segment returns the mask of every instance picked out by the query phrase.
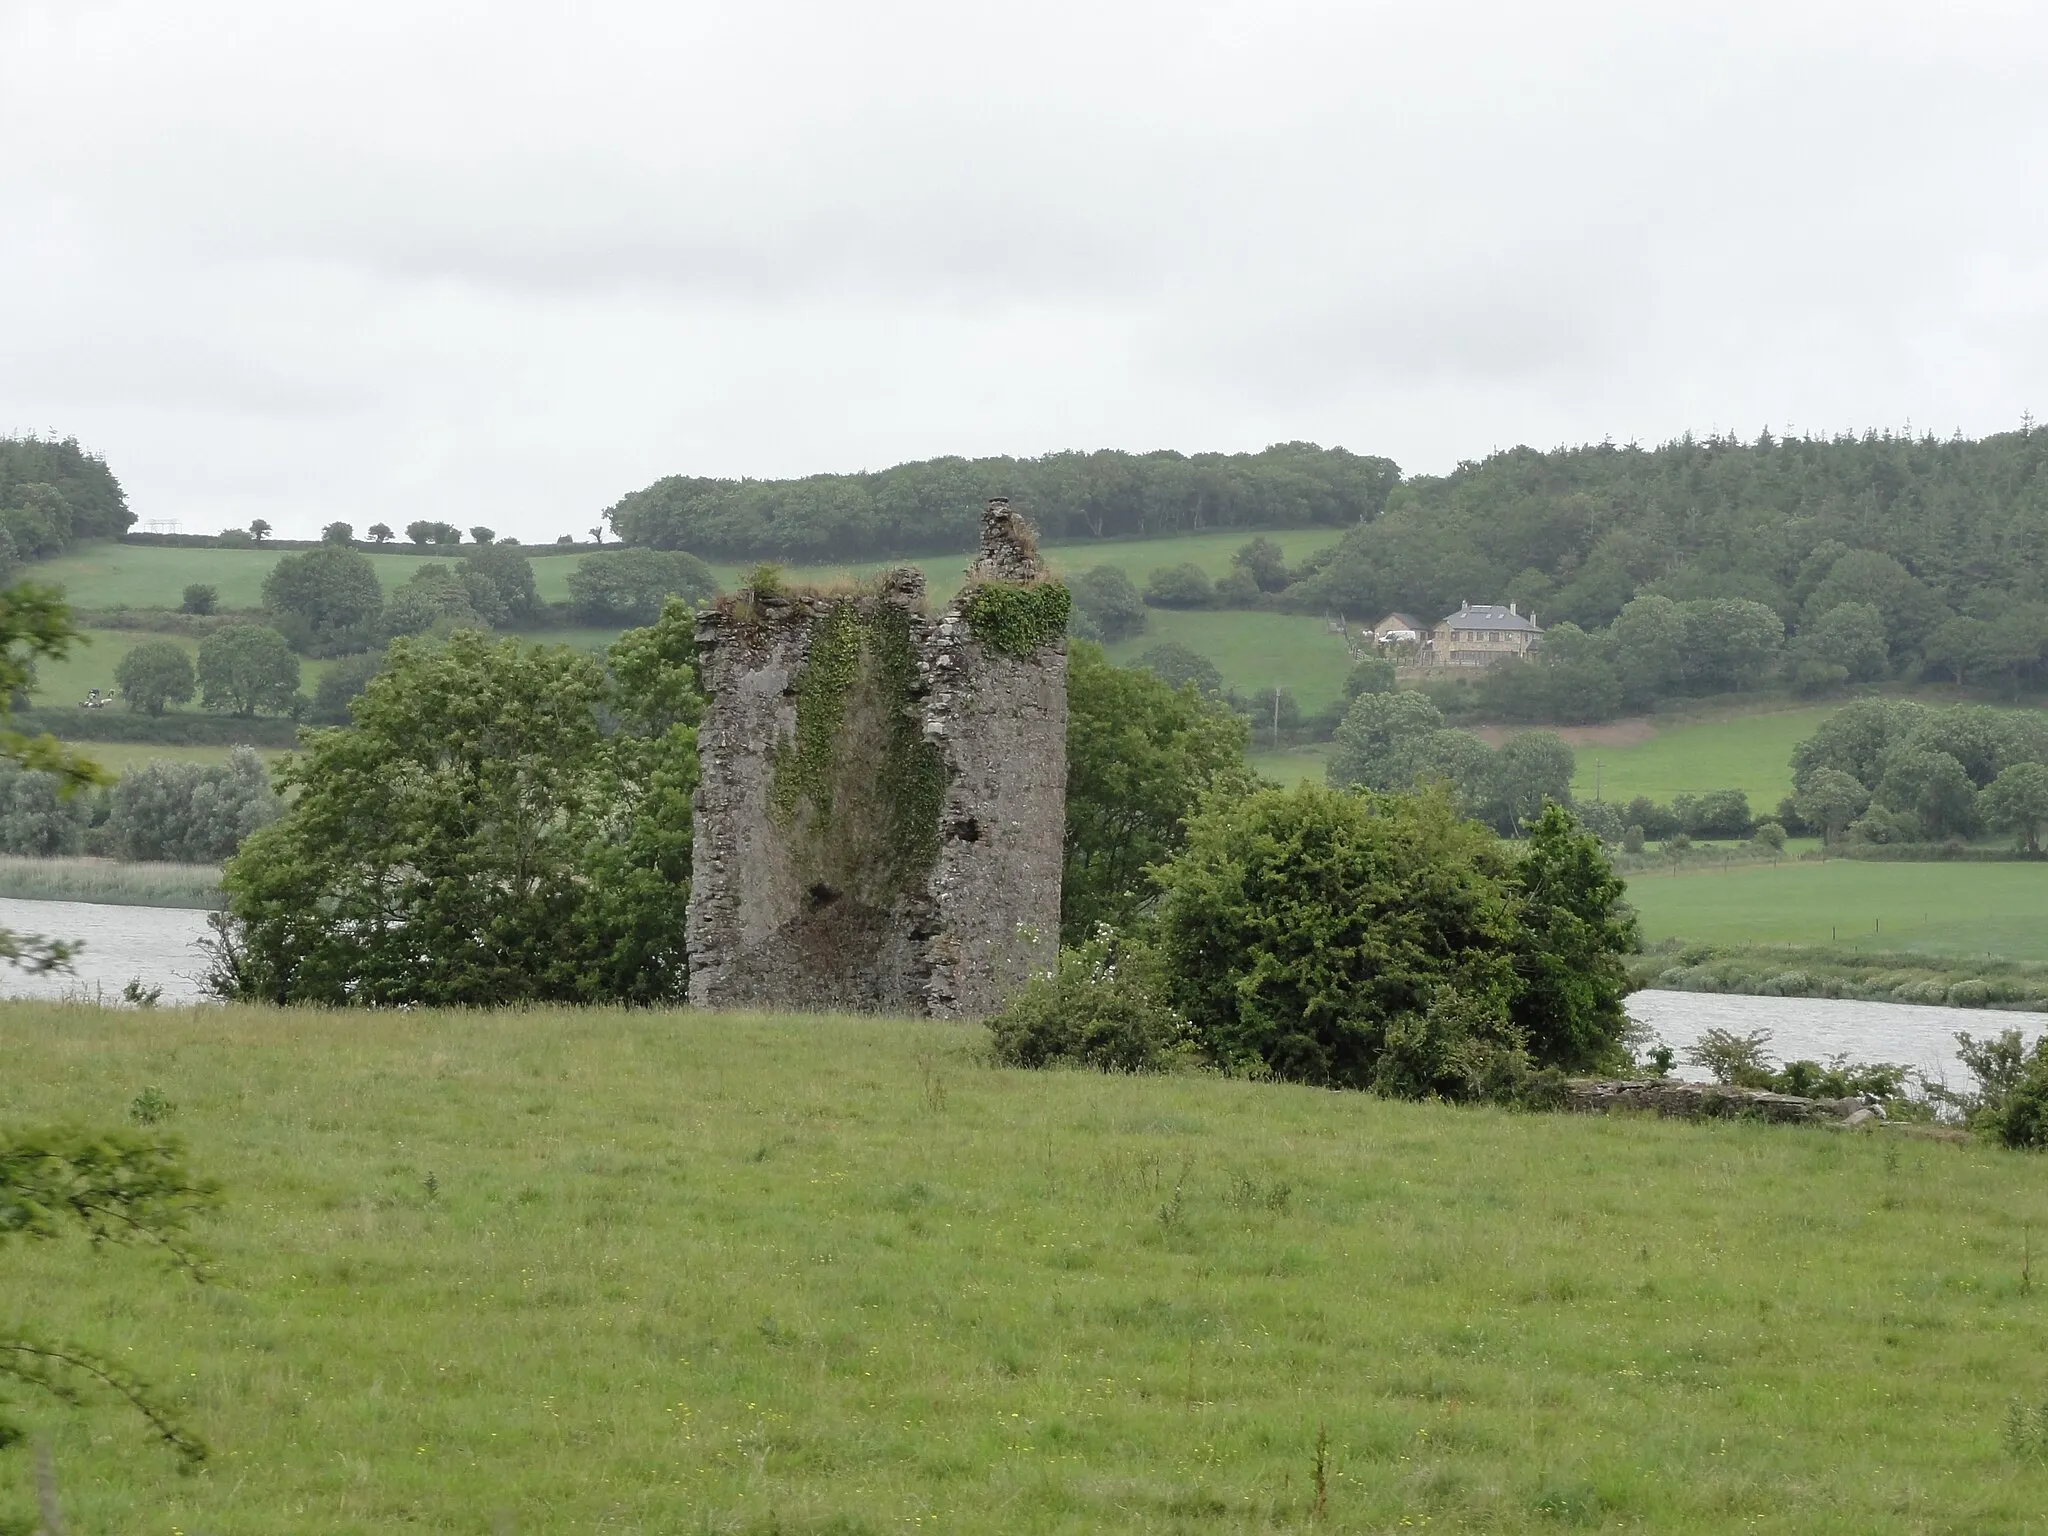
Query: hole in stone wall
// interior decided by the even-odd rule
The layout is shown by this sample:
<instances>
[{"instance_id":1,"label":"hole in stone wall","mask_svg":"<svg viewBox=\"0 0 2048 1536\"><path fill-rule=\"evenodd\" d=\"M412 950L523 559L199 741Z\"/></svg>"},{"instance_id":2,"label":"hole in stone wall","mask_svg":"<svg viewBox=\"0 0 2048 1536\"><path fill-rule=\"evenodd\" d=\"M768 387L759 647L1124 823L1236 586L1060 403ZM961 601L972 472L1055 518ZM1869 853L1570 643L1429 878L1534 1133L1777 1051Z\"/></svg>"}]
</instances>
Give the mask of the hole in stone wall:
<instances>
[{"instance_id":1,"label":"hole in stone wall","mask_svg":"<svg viewBox=\"0 0 2048 1536\"><path fill-rule=\"evenodd\" d=\"M949 829L952 837L960 841L969 842L978 842L980 835L979 821L971 816L954 821Z\"/></svg>"},{"instance_id":2,"label":"hole in stone wall","mask_svg":"<svg viewBox=\"0 0 2048 1536\"><path fill-rule=\"evenodd\" d=\"M841 895L841 891L826 883L820 882L811 886L807 893L811 909L815 911L823 908L837 901Z\"/></svg>"}]
</instances>

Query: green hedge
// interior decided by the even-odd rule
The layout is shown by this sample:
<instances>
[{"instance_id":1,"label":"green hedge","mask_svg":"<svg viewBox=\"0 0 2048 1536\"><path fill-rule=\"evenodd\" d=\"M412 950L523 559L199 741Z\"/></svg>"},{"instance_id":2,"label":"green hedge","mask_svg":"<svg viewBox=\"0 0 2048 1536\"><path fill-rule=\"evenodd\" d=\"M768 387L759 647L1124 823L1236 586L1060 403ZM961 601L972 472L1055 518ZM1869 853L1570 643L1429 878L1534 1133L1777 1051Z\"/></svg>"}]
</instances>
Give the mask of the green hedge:
<instances>
[{"instance_id":1,"label":"green hedge","mask_svg":"<svg viewBox=\"0 0 2048 1536\"><path fill-rule=\"evenodd\" d=\"M264 748L287 748L295 745L295 722L281 717L244 718L205 712L171 712L155 717L118 707L97 710L37 708L15 711L8 724L29 735L48 733L70 741L193 746L221 746L248 745Z\"/></svg>"}]
</instances>

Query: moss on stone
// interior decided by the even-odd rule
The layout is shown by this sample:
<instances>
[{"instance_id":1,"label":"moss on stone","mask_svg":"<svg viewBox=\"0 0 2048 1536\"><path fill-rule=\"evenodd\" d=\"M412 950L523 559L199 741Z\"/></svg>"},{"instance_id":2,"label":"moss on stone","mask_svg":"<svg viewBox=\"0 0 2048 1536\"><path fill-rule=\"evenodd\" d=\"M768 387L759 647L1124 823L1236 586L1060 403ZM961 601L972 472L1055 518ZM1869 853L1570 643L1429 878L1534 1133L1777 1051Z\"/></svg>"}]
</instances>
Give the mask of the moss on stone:
<instances>
[{"instance_id":1,"label":"moss on stone","mask_svg":"<svg viewBox=\"0 0 2048 1536\"><path fill-rule=\"evenodd\" d=\"M984 581L971 587L960 607L972 633L988 649L1012 655L1027 655L1065 633L1071 606L1070 594L1062 582L1051 579L1028 583Z\"/></svg>"},{"instance_id":2,"label":"moss on stone","mask_svg":"<svg viewBox=\"0 0 2048 1536\"><path fill-rule=\"evenodd\" d=\"M796 721L794 734L771 750L770 814L785 829L795 826L806 801L813 809L811 831L821 845L846 843L835 823L843 773L858 773L862 788L880 792L889 824L881 867L863 872L885 885L906 886L930 867L940 850L939 826L946 789L945 767L939 748L925 738L916 697L918 671L909 615L899 607L846 601L832 604L817 620L804 665L795 681ZM859 722L881 737L881 758L849 763L842 756L855 696L876 718Z\"/></svg>"}]
</instances>

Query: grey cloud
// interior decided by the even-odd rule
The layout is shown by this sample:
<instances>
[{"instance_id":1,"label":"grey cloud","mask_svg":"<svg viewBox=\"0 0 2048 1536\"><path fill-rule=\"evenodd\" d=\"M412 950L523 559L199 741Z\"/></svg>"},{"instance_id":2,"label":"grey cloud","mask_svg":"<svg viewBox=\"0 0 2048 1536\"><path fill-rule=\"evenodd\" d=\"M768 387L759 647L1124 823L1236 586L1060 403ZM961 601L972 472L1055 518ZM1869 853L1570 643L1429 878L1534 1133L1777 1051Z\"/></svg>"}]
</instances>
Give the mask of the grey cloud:
<instances>
[{"instance_id":1,"label":"grey cloud","mask_svg":"<svg viewBox=\"0 0 2048 1536\"><path fill-rule=\"evenodd\" d=\"M1658 436L1707 426L1919 420L1991 430L2045 397L2040 290L2048 217L2031 193L2048 130L2037 96L2048 23L2016 3L1719 6L1290 3L959 5L450 3L291 7L0 0L0 192L17 228L0 247L0 422L62 423L111 455L145 513L227 507L301 528L328 517L469 511L534 536L582 526L622 489L668 470L785 474L921 455L1098 446L1254 447L1275 437L1318 437L1434 469L1509 441ZM194 425L233 436L253 473L229 484Z\"/></svg>"}]
</instances>

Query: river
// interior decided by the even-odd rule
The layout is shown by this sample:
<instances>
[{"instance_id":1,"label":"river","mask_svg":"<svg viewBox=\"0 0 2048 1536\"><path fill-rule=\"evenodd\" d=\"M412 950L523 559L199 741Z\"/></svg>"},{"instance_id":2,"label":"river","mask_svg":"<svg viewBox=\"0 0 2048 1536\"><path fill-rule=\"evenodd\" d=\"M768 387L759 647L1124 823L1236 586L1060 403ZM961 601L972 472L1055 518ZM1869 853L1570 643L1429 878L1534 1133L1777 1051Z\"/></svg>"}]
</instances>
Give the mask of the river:
<instances>
[{"instance_id":1,"label":"river","mask_svg":"<svg viewBox=\"0 0 2048 1536\"><path fill-rule=\"evenodd\" d=\"M1855 1059L1897 1062L1961 1088L1971 1081L1956 1055L1953 1036L1960 1030L1980 1036L2016 1027L2032 1040L2048 1025L2048 1015L1841 1000L1769 997L1648 990L1629 998L1629 1013L1680 1054L1710 1027L1736 1032L1771 1031L1769 1053L1779 1060L1828 1058L1842 1052ZM118 998L129 979L163 987L163 1002L198 1001L205 959L194 942L205 935L207 914L200 910L0 899L0 928L84 941L73 974L36 976L0 968L0 996Z\"/></svg>"},{"instance_id":2,"label":"river","mask_svg":"<svg viewBox=\"0 0 2048 1536\"><path fill-rule=\"evenodd\" d=\"M33 974L0 966L0 996L51 998L71 997L117 999L130 979L162 987L163 1002L191 1002L203 996L197 979L205 972L206 959L194 942L206 934L208 913L201 910L0 898L0 929L84 943L72 973Z\"/></svg>"}]
</instances>

